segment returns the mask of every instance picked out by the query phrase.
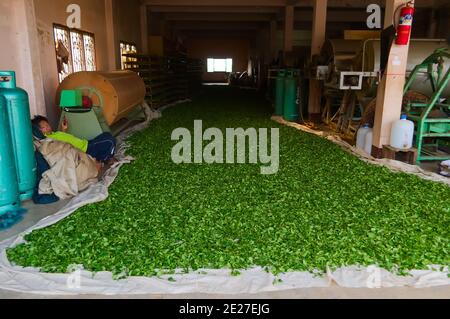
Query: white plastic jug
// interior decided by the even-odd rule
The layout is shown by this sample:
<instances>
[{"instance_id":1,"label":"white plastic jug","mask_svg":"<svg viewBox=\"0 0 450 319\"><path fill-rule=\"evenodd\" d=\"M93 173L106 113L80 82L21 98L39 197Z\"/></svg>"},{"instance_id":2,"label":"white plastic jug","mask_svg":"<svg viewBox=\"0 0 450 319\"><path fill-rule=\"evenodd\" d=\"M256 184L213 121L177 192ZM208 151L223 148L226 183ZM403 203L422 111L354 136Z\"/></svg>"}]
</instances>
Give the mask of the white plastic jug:
<instances>
[{"instance_id":1,"label":"white plastic jug","mask_svg":"<svg viewBox=\"0 0 450 319\"><path fill-rule=\"evenodd\" d=\"M369 128L369 124L364 124L358 129L357 133L356 144L356 148L364 150L365 148L365 137L367 133L368 132L372 129Z\"/></svg>"},{"instance_id":2,"label":"white plastic jug","mask_svg":"<svg viewBox=\"0 0 450 319\"><path fill-rule=\"evenodd\" d=\"M402 115L400 120L396 121L393 125L391 131L390 142L390 146L400 149L407 149L411 148L413 144L414 128L414 122L407 120L407 115Z\"/></svg>"}]
</instances>

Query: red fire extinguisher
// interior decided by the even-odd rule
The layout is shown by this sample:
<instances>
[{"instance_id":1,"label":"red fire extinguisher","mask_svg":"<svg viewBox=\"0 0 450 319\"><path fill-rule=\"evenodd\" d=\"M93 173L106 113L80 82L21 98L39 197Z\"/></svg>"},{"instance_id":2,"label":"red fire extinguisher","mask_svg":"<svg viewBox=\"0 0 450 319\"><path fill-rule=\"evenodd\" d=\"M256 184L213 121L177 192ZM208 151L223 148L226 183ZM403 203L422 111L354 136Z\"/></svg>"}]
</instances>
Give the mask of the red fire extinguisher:
<instances>
[{"instance_id":1,"label":"red fire extinguisher","mask_svg":"<svg viewBox=\"0 0 450 319\"><path fill-rule=\"evenodd\" d=\"M400 16L400 20L399 25L397 29L397 35L395 43L398 45L407 45L409 40L412 27L413 17L415 11L414 7L410 6L409 2L406 6L401 9Z\"/></svg>"}]
</instances>

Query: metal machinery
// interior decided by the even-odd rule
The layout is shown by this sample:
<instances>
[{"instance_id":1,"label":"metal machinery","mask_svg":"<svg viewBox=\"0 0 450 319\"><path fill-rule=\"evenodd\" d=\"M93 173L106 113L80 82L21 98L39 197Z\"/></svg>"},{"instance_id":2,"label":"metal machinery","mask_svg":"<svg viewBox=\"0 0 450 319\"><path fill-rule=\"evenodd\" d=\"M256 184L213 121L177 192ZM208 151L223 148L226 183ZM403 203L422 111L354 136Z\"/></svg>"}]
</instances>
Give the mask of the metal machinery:
<instances>
[{"instance_id":1,"label":"metal machinery","mask_svg":"<svg viewBox=\"0 0 450 319\"><path fill-rule=\"evenodd\" d=\"M325 99L322 115L323 121L333 127L339 132L352 138L362 121L372 124L375 107L375 101L380 70L381 45L380 39L350 40L340 39L336 40L327 40L323 47L320 55L313 62L312 72L311 76L321 81ZM429 54L437 49L448 46L444 40L424 39L411 39L410 51L408 59L407 74L411 73L417 64L421 63ZM432 94L431 87L428 82L429 78L428 73L418 72L415 77L416 81L410 84L409 90L427 95ZM442 96L450 96L450 87L445 87Z\"/></svg>"},{"instance_id":2,"label":"metal machinery","mask_svg":"<svg viewBox=\"0 0 450 319\"><path fill-rule=\"evenodd\" d=\"M88 72L84 71L71 74L61 83L57 91L56 102L58 106L60 105L61 93L64 90L77 90L81 91L83 96L88 98L92 101L93 107L64 107L61 116L61 122L65 116L69 123L69 133L82 138L91 139L104 132L111 132L116 135L131 124L131 122L143 120L143 116L142 107L145 102L146 90L144 82L135 72L129 71L101 72Z\"/></svg>"},{"instance_id":3,"label":"metal machinery","mask_svg":"<svg viewBox=\"0 0 450 319\"><path fill-rule=\"evenodd\" d=\"M274 114L277 116L282 116L289 121L295 121L299 119L303 120L303 114L307 111L308 89L304 70L292 68L280 69L268 69L268 74L267 78L268 84L268 91L267 98L271 101L274 106Z\"/></svg>"},{"instance_id":4,"label":"metal machinery","mask_svg":"<svg viewBox=\"0 0 450 319\"><path fill-rule=\"evenodd\" d=\"M364 40L356 40L334 39L332 40L327 40L322 47L321 54L313 60L312 74L309 76L321 81L325 103L322 114L323 121L330 125L336 126L336 130L340 132L344 131L351 125L344 120L347 118L346 113L354 113L356 106L356 100L349 95L354 95L356 86L359 87L363 83L355 83L355 76L358 76L358 81L364 78L375 76L375 74L370 73L366 70L360 69L361 76L356 74L354 64L358 54L364 46ZM361 104L365 105L369 99L364 99L360 93ZM352 75L352 82L349 89L348 76ZM341 80L344 77L347 81L343 83Z\"/></svg>"},{"instance_id":5,"label":"metal machinery","mask_svg":"<svg viewBox=\"0 0 450 319\"><path fill-rule=\"evenodd\" d=\"M298 105L299 103L298 99L299 91L298 87L299 77L300 70L292 69L288 69L286 73L285 81L284 86L284 99L283 116L285 120L290 121L296 121L299 116L299 109Z\"/></svg>"},{"instance_id":6,"label":"metal machinery","mask_svg":"<svg viewBox=\"0 0 450 319\"><path fill-rule=\"evenodd\" d=\"M448 85L450 81L450 52L446 49L438 49L421 63L414 68L408 79L404 89L405 95L418 81L420 85L427 83L432 93L429 99L422 101L409 100L403 110L407 112L409 118L415 122L416 132L416 146L418 154L417 162L429 160L445 160L450 159L450 154L442 152L440 150L441 143L450 141L450 86ZM421 78L424 75L428 77L428 81L424 82Z\"/></svg>"}]
</instances>

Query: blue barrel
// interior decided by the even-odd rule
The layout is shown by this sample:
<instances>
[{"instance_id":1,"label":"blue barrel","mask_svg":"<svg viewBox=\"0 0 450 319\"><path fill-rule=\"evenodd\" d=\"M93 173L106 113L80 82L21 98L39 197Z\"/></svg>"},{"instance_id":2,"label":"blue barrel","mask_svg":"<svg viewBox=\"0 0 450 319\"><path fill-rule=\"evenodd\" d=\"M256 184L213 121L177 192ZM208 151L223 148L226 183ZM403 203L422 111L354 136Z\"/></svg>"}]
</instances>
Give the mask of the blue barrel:
<instances>
[{"instance_id":1,"label":"blue barrel","mask_svg":"<svg viewBox=\"0 0 450 319\"><path fill-rule=\"evenodd\" d=\"M6 99L6 107L8 115L11 140L17 172L18 185L20 196L20 200L24 201L32 198L35 185L37 181L36 170L36 166L33 143L28 95L24 90L16 87L16 81L15 72L11 71L0 71L0 94Z\"/></svg>"},{"instance_id":2,"label":"blue barrel","mask_svg":"<svg viewBox=\"0 0 450 319\"><path fill-rule=\"evenodd\" d=\"M0 216L8 212L17 210L20 206L17 176L13 151L11 141L9 126L9 121L7 111L7 104L5 98L0 95Z\"/></svg>"}]
</instances>

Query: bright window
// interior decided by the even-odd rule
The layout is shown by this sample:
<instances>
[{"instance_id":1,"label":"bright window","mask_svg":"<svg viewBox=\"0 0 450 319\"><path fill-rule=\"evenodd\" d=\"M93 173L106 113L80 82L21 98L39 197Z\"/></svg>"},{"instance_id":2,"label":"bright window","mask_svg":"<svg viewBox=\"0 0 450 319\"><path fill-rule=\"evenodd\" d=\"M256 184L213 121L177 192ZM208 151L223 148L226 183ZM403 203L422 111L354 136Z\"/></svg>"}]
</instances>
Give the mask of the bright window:
<instances>
[{"instance_id":1,"label":"bright window","mask_svg":"<svg viewBox=\"0 0 450 319\"><path fill-rule=\"evenodd\" d=\"M230 58L208 58L207 61L207 72L211 73L214 72L224 72L231 73L232 71L233 60Z\"/></svg>"},{"instance_id":2,"label":"bright window","mask_svg":"<svg viewBox=\"0 0 450 319\"><path fill-rule=\"evenodd\" d=\"M96 71L95 46L95 39L93 34L83 31L75 29L70 29L64 26L54 24L54 35L58 72L59 82L61 82L70 74L74 72L87 71Z\"/></svg>"},{"instance_id":3,"label":"bright window","mask_svg":"<svg viewBox=\"0 0 450 319\"><path fill-rule=\"evenodd\" d=\"M71 41L72 53L73 67L73 71L76 72L85 71L86 69L85 57L83 39L83 35L78 32L71 31L70 33Z\"/></svg>"}]
</instances>

